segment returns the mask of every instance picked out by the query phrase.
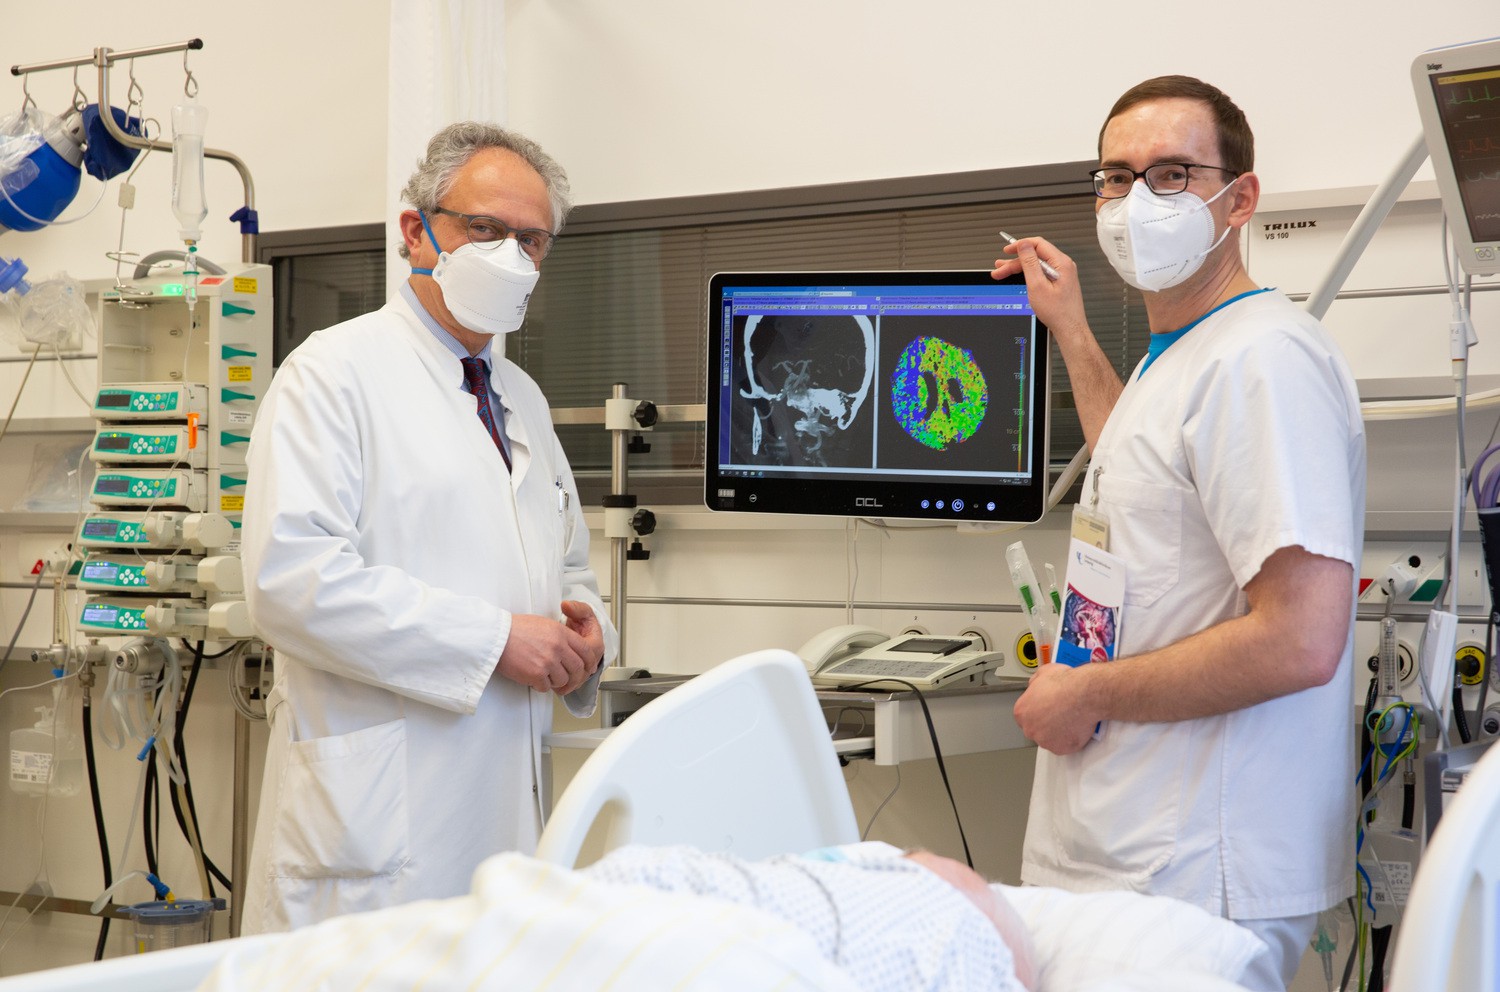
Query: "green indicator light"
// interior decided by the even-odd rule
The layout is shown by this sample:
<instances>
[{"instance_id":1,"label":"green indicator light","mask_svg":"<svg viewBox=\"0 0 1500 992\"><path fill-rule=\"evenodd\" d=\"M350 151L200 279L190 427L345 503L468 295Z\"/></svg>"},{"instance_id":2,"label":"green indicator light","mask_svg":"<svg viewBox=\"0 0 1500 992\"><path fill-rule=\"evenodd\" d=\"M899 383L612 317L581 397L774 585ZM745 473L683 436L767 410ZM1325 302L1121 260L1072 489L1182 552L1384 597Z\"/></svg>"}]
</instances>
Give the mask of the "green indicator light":
<instances>
[{"instance_id":1,"label":"green indicator light","mask_svg":"<svg viewBox=\"0 0 1500 992\"><path fill-rule=\"evenodd\" d=\"M184 287L181 283L163 284L160 290L163 295L168 296L184 296Z\"/></svg>"}]
</instances>

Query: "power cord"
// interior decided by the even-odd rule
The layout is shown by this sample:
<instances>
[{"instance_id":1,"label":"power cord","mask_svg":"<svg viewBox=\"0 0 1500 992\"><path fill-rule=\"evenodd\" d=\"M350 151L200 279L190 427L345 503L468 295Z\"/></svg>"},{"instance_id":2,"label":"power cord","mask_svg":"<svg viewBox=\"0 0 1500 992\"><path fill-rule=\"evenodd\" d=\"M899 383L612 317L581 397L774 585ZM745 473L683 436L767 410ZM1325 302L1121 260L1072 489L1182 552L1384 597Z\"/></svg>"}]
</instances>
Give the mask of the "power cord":
<instances>
[{"instance_id":1,"label":"power cord","mask_svg":"<svg viewBox=\"0 0 1500 992\"><path fill-rule=\"evenodd\" d=\"M928 703L922 690L912 683L899 679L889 677L845 685L840 688L849 691L869 688L877 685L884 686L894 683L904 686L914 693L922 710L940 775L951 806L962 846L966 864L972 869L974 864L943 757Z\"/></svg>"}]
</instances>

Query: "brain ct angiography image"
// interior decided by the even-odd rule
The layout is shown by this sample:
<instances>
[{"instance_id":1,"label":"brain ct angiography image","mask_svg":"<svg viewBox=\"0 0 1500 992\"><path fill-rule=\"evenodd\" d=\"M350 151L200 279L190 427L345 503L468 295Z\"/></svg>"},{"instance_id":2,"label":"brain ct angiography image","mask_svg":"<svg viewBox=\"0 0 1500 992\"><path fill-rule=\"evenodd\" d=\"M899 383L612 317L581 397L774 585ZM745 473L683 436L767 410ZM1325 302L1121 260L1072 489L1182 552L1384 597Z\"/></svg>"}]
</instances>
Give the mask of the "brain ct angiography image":
<instances>
[{"instance_id":1,"label":"brain ct angiography image","mask_svg":"<svg viewBox=\"0 0 1500 992\"><path fill-rule=\"evenodd\" d=\"M982 371L968 350L937 337L923 336L912 341L903 351L891 375L891 406L893 415L911 438L931 449L944 452L973 436L983 422L989 405L989 391Z\"/></svg>"},{"instance_id":2,"label":"brain ct angiography image","mask_svg":"<svg viewBox=\"0 0 1500 992\"><path fill-rule=\"evenodd\" d=\"M733 359L737 401L733 413L732 458L740 464L793 465L840 467L869 465L873 431L870 416L860 416L871 391L876 359L873 323L868 317L835 315L758 315L745 317L742 329L737 326L738 352Z\"/></svg>"}]
</instances>

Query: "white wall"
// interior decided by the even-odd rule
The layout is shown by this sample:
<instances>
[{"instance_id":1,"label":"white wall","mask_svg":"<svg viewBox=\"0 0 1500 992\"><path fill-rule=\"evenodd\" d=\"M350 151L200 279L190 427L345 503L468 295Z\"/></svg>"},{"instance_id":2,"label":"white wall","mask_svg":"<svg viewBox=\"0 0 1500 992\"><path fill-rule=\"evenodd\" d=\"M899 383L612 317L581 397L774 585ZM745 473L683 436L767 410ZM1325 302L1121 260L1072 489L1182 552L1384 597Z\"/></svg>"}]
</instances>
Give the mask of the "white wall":
<instances>
[{"instance_id":1,"label":"white wall","mask_svg":"<svg viewBox=\"0 0 1500 992\"><path fill-rule=\"evenodd\" d=\"M1407 73L1414 56L1427 48L1495 35L1494 8L1483 0L1448 0L1419 10L1399 0L1309 2L1271 0L1248 7L1213 8L1182 1L1124 10L1119 21L1093 15L1102 8L965 0L913 3L894 0L761 0L755 3L702 3L695 0L511 0L507 7L512 124L537 138L568 167L583 203L929 174L1083 159L1094 155L1097 132L1114 97L1143 78L1182 72L1216 83L1241 104L1258 136L1258 171L1268 192L1375 184L1419 131Z\"/></svg>"},{"instance_id":2,"label":"white wall","mask_svg":"<svg viewBox=\"0 0 1500 992\"><path fill-rule=\"evenodd\" d=\"M1260 175L1269 195L1320 190L1312 202L1358 202L1359 195L1320 192L1373 185L1382 179L1418 130L1406 71L1421 49L1495 33L1489 0L1455 0L1421 12L1395 0L1317 4L1274 0L1243 9L1181 4L1129 10L1123 23L1088 23L1086 9L968 0L906 5L883 0L763 0L754 4L669 0L511 0L506 6L508 123L536 138L569 168L580 204L950 172L1089 158L1102 116L1118 92L1149 75L1185 71L1219 84L1242 104L1258 134ZM382 220L389 194L384 169L388 5L352 0L147 8L86 0L70 4L67 18L36 4L7 12L0 66L203 37L206 48L189 59L210 112L208 144L238 153L253 171L265 231ZM842 529L732 530L685 519L665 519L650 563L631 567L632 594L667 598L712 592L726 598L841 600L848 590ZM1009 603L1013 598L996 565L1004 540L942 532L879 533L860 528L858 598L885 601ZM815 629L842 620L842 610L647 605L630 614L632 660L663 670L696 670L741 650L772 644L794 646ZM1029 780L1029 751L957 761L960 804L981 869L1014 880ZM0 236L0 255L22 255L39 275L63 267L81 277L111 275L121 215L108 200L86 221L33 234ZM957 853L930 763L916 763L873 835ZM52 882L59 893L88 899L97 885L90 827L79 799L52 807L46 831ZM194 738L200 805L227 806L228 723L221 676L214 676ZM167 156L157 154L137 173L138 205L125 222L127 249L174 247ZM92 947L89 925L62 917L38 922L0 957L0 973L82 959ZM35 808L0 788L0 888L24 887L35 873ZM237 259L240 238L223 217L240 204L239 181L226 165L210 162L205 255ZM137 63L149 110L165 123L181 92L181 61L169 56ZM50 367L26 390L21 416L80 415L82 408ZM66 536L24 533L0 529L0 579L16 576L22 561ZM0 449L0 510L32 471L30 449L8 439ZM889 770L858 766L848 774L862 821L895 782ZM976 619L967 614L886 610L855 617L894 628L913 619L942 632ZM111 763L110 808L117 837L128 809L133 762ZM65 72L36 77L30 89L46 109L68 101L72 77ZM1063 535L1055 523L1025 536L1035 558L1056 560ZM1445 423L1402 433L1410 447L1449 448ZM14 629L26 597L18 589L0 594L0 632ZM34 646L50 639L44 594L20 643ZM1015 613L979 615L1007 648L1018 629ZM16 693L0 709L0 729L8 732L30 704ZM208 845L227 868L227 826L215 821ZM0 364L0 397L13 397L21 368ZM12 662L2 677L5 688L32 681L30 666ZM0 76L0 106L20 105L19 83ZM600 541L594 559L606 580L608 569ZM119 100L126 77L117 69L112 87Z\"/></svg>"}]
</instances>

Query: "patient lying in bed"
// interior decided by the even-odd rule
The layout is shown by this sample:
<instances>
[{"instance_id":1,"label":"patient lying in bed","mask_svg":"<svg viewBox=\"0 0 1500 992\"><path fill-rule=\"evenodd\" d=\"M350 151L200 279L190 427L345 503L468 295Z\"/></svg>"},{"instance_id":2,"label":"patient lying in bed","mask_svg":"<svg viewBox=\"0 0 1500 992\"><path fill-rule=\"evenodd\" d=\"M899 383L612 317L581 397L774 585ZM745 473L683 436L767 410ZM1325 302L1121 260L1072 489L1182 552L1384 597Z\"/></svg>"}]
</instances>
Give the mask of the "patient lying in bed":
<instances>
[{"instance_id":1,"label":"patient lying in bed","mask_svg":"<svg viewBox=\"0 0 1500 992\"><path fill-rule=\"evenodd\" d=\"M1024 928L1005 900L958 862L925 853L906 855L885 844L863 844L755 862L686 848L623 847L588 868L574 872L515 854L495 856L479 867L471 895L342 917L231 952L202 988L221 991L271 988L461 988L591 990L819 990L823 992L888 992L984 990L1019 992L1032 986L1031 946Z\"/></svg>"},{"instance_id":2,"label":"patient lying in bed","mask_svg":"<svg viewBox=\"0 0 1500 992\"><path fill-rule=\"evenodd\" d=\"M813 939L822 956L845 971L860 989L893 992L990 989L1005 992L1034 988L1031 940L1017 913L980 875L957 861L926 852L905 854L888 844L871 842L752 862L684 847L623 847L582 872L593 878L626 885L643 885L659 891L693 893L752 907L788 922Z\"/></svg>"}]
</instances>

